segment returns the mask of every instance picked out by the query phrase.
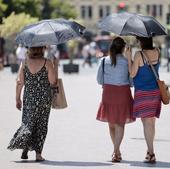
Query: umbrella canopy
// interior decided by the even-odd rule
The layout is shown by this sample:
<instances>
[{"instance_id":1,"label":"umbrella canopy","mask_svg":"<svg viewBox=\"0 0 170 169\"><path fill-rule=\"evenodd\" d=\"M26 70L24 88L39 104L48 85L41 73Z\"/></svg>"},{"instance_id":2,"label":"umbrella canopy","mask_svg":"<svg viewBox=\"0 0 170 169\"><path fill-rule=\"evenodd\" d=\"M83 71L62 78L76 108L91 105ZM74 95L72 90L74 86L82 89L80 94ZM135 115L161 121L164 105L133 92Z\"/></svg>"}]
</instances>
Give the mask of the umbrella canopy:
<instances>
[{"instance_id":1,"label":"umbrella canopy","mask_svg":"<svg viewBox=\"0 0 170 169\"><path fill-rule=\"evenodd\" d=\"M27 47L45 46L48 45L55 45L66 42L69 40L76 38L84 34L85 27L81 25L74 21L70 21L65 19L50 19L48 20L43 20L37 23L29 25L23 28L18 34L16 38L16 43L21 44Z\"/></svg>"},{"instance_id":2,"label":"umbrella canopy","mask_svg":"<svg viewBox=\"0 0 170 169\"><path fill-rule=\"evenodd\" d=\"M124 12L122 13L114 13L104 18L98 23L98 27L103 30L106 31L115 33L119 35L131 35L143 37L151 37L161 35L166 35L165 28L154 18L150 16L146 16L139 14Z\"/></svg>"}]
</instances>

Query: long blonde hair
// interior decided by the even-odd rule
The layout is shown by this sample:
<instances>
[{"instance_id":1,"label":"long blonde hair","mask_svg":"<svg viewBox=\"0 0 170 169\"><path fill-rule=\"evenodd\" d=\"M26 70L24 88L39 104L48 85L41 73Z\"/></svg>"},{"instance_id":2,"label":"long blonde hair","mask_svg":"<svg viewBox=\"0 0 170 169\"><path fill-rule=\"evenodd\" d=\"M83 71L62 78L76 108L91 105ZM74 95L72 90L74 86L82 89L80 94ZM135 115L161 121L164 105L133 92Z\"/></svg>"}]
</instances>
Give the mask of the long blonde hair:
<instances>
[{"instance_id":1,"label":"long blonde hair","mask_svg":"<svg viewBox=\"0 0 170 169\"><path fill-rule=\"evenodd\" d=\"M29 58L34 59L39 58L43 58L44 55L44 51L45 47L41 46L43 47L34 47L28 48L27 54Z\"/></svg>"}]
</instances>

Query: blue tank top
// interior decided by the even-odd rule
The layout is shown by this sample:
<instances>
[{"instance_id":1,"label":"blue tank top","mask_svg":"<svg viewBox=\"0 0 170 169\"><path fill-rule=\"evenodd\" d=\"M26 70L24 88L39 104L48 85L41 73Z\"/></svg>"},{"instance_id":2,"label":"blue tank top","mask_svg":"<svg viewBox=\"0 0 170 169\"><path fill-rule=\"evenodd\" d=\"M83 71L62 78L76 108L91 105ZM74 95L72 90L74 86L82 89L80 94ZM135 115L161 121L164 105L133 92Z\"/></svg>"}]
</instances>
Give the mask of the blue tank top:
<instances>
[{"instance_id":1,"label":"blue tank top","mask_svg":"<svg viewBox=\"0 0 170 169\"><path fill-rule=\"evenodd\" d=\"M158 89L158 87L156 79L154 74L150 66L146 63L144 61L143 57L142 57L144 65L139 67L138 71L135 77L133 78L135 90L142 90L146 91ZM159 63L159 61L157 64L153 65L158 75Z\"/></svg>"}]
</instances>

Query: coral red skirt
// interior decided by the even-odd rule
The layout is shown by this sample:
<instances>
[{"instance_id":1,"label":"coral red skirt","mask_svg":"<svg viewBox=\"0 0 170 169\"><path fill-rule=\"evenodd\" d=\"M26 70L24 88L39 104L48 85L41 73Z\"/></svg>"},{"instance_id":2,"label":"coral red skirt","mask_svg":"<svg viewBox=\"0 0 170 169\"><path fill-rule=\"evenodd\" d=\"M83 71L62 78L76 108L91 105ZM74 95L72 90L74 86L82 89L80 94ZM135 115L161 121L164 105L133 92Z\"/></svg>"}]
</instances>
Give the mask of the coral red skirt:
<instances>
[{"instance_id":1,"label":"coral red skirt","mask_svg":"<svg viewBox=\"0 0 170 169\"><path fill-rule=\"evenodd\" d=\"M103 87L102 100L101 102L98 110L96 119L101 121L106 122L113 124L123 124L135 121L135 119L132 115L133 107L133 99L131 94L130 85L118 86L106 84Z\"/></svg>"}]
</instances>

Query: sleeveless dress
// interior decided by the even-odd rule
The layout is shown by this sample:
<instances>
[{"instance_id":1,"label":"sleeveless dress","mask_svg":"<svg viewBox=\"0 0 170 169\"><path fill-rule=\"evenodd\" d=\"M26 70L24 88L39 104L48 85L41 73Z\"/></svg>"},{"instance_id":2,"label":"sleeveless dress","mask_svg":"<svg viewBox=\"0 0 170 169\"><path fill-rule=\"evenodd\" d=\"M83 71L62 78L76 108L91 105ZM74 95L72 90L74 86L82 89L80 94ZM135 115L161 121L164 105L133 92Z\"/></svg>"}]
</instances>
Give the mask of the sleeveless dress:
<instances>
[{"instance_id":1,"label":"sleeveless dress","mask_svg":"<svg viewBox=\"0 0 170 169\"><path fill-rule=\"evenodd\" d=\"M143 62L144 65L139 67L137 74L133 79L135 91L134 97L133 112L133 116L137 118L155 117L159 118L161 109L161 99L159 87L158 87L156 79L153 72L147 62L144 58L143 54L141 53L142 58ZM159 64L159 60L158 63L154 65L153 65L158 75Z\"/></svg>"},{"instance_id":2,"label":"sleeveless dress","mask_svg":"<svg viewBox=\"0 0 170 169\"><path fill-rule=\"evenodd\" d=\"M24 71L24 75L25 85L23 99L23 107L22 122L21 127L17 130L9 144L8 149L12 150L17 149L31 150L35 150L37 153L41 153L43 148L44 143L47 133L48 126L48 122L51 106L51 100L52 102L51 93L51 89L50 84L48 80L48 73L45 66L46 62L46 59L45 62L42 68L37 73L33 74L30 71L26 63L25 64Z\"/></svg>"}]
</instances>

